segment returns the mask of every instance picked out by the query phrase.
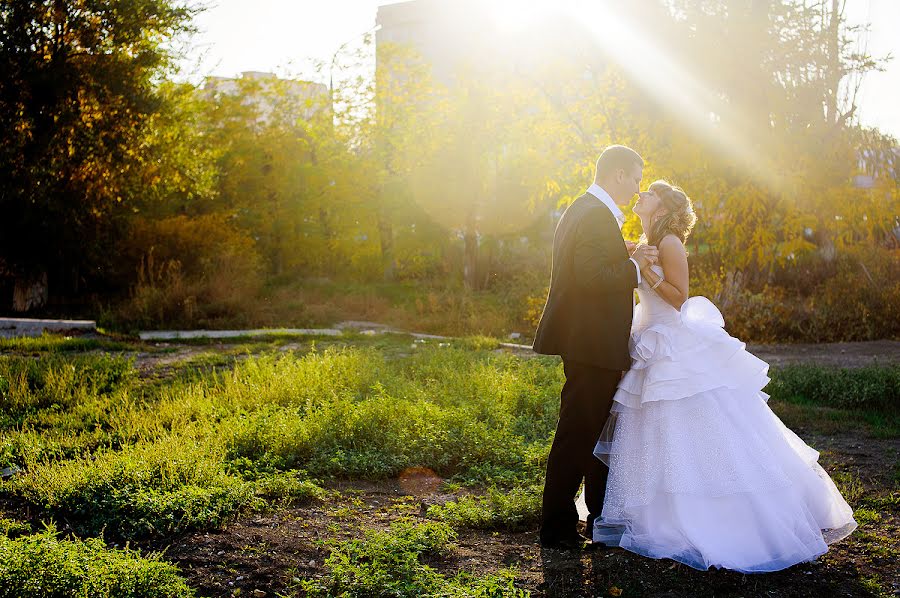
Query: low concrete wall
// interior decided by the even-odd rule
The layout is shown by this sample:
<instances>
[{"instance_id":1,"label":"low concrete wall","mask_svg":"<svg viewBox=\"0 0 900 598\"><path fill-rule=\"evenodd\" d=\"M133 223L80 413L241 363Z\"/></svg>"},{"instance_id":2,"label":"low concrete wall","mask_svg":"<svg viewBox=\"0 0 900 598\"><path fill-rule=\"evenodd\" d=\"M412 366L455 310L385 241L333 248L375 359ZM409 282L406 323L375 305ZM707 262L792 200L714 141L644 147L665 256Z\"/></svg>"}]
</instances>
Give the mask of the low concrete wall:
<instances>
[{"instance_id":1,"label":"low concrete wall","mask_svg":"<svg viewBox=\"0 0 900 598\"><path fill-rule=\"evenodd\" d=\"M91 320L61 320L17 318L0 318L0 337L39 336L45 331L52 332L66 332L70 331L87 332L92 332L96 330L96 322Z\"/></svg>"},{"instance_id":2,"label":"low concrete wall","mask_svg":"<svg viewBox=\"0 0 900 598\"><path fill-rule=\"evenodd\" d=\"M149 331L139 332L140 340L164 340L210 338L229 338L249 336L300 335L340 336L343 331L336 329L304 329L283 328L279 329L224 330L196 330L174 331Z\"/></svg>"}]
</instances>

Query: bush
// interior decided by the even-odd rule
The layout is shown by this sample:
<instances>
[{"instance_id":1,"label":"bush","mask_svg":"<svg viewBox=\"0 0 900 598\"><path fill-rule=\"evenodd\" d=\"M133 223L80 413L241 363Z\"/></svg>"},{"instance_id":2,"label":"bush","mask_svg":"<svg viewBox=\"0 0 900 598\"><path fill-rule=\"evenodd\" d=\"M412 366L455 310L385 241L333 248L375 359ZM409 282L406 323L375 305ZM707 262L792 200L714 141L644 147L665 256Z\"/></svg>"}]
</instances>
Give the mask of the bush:
<instances>
[{"instance_id":1,"label":"bush","mask_svg":"<svg viewBox=\"0 0 900 598\"><path fill-rule=\"evenodd\" d=\"M0 356L0 428L8 427L18 422L23 415L41 409L63 409L99 396L108 395L129 382L134 377L133 358L103 354L68 357L58 354L49 354L37 359L22 357Z\"/></svg>"},{"instance_id":2,"label":"bush","mask_svg":"<svg viewBox=\"0 0 900 598\"><path fill-rule=\"evenodd\" d=\"M832 260L826 260L816 254L803 256L772 272L769 282L758 287L748 287L741 272L726 273L713 267L702 259L691 259L690 295L703 295L713 301L722 310L729 333L747 342L820 342L861 341L900 337L900 261L897 250L874 247L844 249Z\"/></svg>"},{"instance_id":3,"label":"bush","mask_svg":"<svg viewBox=\"0 0 900 598\"><path fill-rule=\"evenodd\" d=\"M526 592L515 588L513 573L507 570L477 579L470 574L463 573L449 579L422 562L424 557L433 559L447 552L456 538L455 532L446 524L438 522L413 523L402 519L385 532L367 529L363 540L336 541L330 542L331 552L325 562L327 573L323 580L301 582L301 588L310 596L335 596L377 598L418 598L423 596L446 597L514 597L527 596Z\"/></svg>"},{"instance_id":4,"label":"bush","mask_svg":"<svg viewBox=\"0 0 900 598\"><path fill-rule=\"evenodd\" d=\"M432 594L439 589L442 577L430 567L420 562L422 554L436 554L445 549L448 543L456 540L456 534L448 525L438 522L429 522L419 525L406 521L398 521L386 532L367 529L363 540L336 541L330 542L331 552L324 563L328 573L324 581L307 583L304 588L310 595L383 597L415 597Z\"/></svg>"},{"instance_id":5,"label":"bush","mask_svg":"<svg viewBox=\"0 0 900 598\"><path fill-rule=\"evenodd\" d=\"M253 484L224 473L221 462L213 452L187 436L128 447L119 452L102 453L94 458L82 458L51 463L32 463L20 474L7 483L13 492L33 504L69 521L80 534L97 535L104 531L110 537L127 539L160 536L185 530L218 526L243 508L260 508L261 499L256 498Z\"/></svg>"},{"instance_id":6,"label":"bush","mask_svg":"<svg viewBox=\"0 0 900 598\"><path fill-rule=\"evenodd\" d=\"M772 379L766 389L773 399L785 401L801 401L843 409L864 410L872 410L889 414L896 414L900 405L900 366L896 365L855 368L829 368L818 366L797 365L778 368L771 373Z\"/></svg>"},{"instance_id":7,"label":"bush","mask_svg":"<svg viewBox=\"0 0 900 598\"><path fill-rule=\"evenodd\" d=\"M340 401L329 404L306 416L289 409L263 411L250 417L235 431L230 440L230 457L270 462L283 469L301 467L315 475L331 475L373 478L392 476L409 467L427 467L445 476L470 473L472 469L492 465L500 469L519 470L526 461L524 443L507 430L494 428L479 420L470 409L444 408L425 401L405 402L387 396L356 402Z\"/></svg>"},{"instance_id":8,"label":"bush","mask_svg":"<svg viewBox=\"0 0 900 598\"><path fill-rule=\"evenodd\" d=\"M10 538L14 538L18 536L25 535L31 532L31 526L25 523L3 517L0 517L0 536L4 536Z\"/></svg>"},{"instance_id":9,"label":"bush","mask_svg":"<svg viewBox=\"0 0 900 598\"><path fill-rule=\"evenodd\" d=\"M262 281L262 260L252 239L234 228L225 215L205 215L196 217L177 216L159 220L137 220L133 225L128 246L123 250L137 273L129 300L123 303L112 316L117 324L145 328L166 325L182 327L214 326L216 322L225 319L232 321L253 311Z\"/></svg>"},{"instance_id":10,"label":"bush","mask_svg":"<svg viewBox=\"0 0 900 598\"><path fill-rule=\"evenodd\" d=\"M304 478L304 472L292 471L288 472L277 472L259 477L255 482L255 494L268 501L279 501L285 503L294 503L323 497L325 491L315 483Z\"/></svg>"},{"instance_id":11,"label":"bush","mask_svg":"<svg viewBox=\"0 0 900 598\"><path fill-rule=\"evenodd\" d=\"M136 550L107 548L103 541L95 538L84 540L61 540L54 529L50 528L43 533L12 539L0 534L0 598L20 598L25 595L52 598L67 598L74 596L89 598L167 598L190 597L195 595L180 576L177 567L165 562L156 553L143 558Z\"/></svg>"},{"instance_id":12,"label":"bush","mask_svg":"<svg viewBox=\"0 0 900 598\"><path fill-rule=\"evenodd\" d=\"M485 496L466 495L443 505L432 505L427 512L427 516L447 523L455 527L467 527L475 529L518 531L534 528L540 519L542 486L536 485L525 488L514 488L505 492L491 486Z\"/></svg>"}]
</instances>

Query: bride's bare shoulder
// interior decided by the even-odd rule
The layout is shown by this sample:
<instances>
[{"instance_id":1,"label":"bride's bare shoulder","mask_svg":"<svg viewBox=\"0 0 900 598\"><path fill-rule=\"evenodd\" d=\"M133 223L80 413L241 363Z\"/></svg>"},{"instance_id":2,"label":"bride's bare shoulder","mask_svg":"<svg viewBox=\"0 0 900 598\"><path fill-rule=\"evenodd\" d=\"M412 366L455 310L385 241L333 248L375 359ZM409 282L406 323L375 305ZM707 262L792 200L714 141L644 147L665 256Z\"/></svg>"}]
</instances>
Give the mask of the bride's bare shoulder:
<instances>
[{"instance_id":1,"label":"bride's bare shoulder","mask_svg":"<svg viewBox=\"0 0 900 598\"><path fill-rule=\"evenodd\" d=\"M686 250L680 238L673 234L667 234L659 241L658 250L662 253L664 252L671 255L686 255Z\"/></svg>"}]
</instances>

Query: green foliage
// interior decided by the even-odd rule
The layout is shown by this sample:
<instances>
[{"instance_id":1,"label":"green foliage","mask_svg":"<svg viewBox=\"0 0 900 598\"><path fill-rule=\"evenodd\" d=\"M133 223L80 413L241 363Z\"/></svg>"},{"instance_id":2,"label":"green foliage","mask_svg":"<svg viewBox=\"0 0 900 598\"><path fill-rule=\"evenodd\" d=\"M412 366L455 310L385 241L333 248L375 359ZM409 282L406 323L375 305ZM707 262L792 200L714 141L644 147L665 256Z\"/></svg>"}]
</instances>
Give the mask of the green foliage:
<instances>
[{"instance_id":1,"label":"green foliage","mask_svg":"<svg viewBox=\"0 0 900 598\"><path fill-rule=\"evenodd\" d=\"M857 505L866 492L862 482L857 475L846 471L838 471L832 473L830 476L843 497L851 506Z\"/></svg>"},{"instance_id":2,"label":"green foliage","mask_svg":"<svg viewBox=\"0 0 900 598\"><path fill-rule=\"evenodd\" d=\"M252 485L222 472L220 462L204 447L197 445L194 439L184 436L151 444L137 445L118 452L101 453L91 458L76 459L51 463L31 463L24 474L15 477L8 483L12 492L55 515L71 520L79 532L94 535L104 532L107 536L117 538L134 538L156 536L189 529L218 526L242 508L256 506Z\"/></svg>"},{"instance_id":3,"label":"green foliage","mask_svg":"<svg viewBox=\"0 0 900 598\"><path fill-rule=\"evenodd\" d=\"M439 553L447 548L447 543L455 541L456 535L450 527L439 522L428 522L417 525L408 521L401 521L393 524L389 530L384 532L370 529L365 530L365 538L361 540L338 541L330 543L332 550L325 563L328 573L327 578L321 582L311 582L303 588L312 595L365 596L379 597L420 596L435 593L444 579L430 567L420 562L420 556Z\"/></svg>"},{"instance_id":4,"label":"green foliage","mask_svg":"<svg viewBox=\"0 0 900 598\"><path fill-rule=\"evenodd\" d=\"M413 343L409 336L355 338L371 347L335 347L303 354L279 351L238 360L230 370L190 373L190 368L210 363L202 356L183 367L188 371L150 385L134 376L130 358L54 351L51 342L39 360L9 355L0 359L4 379L26 380L15 386L31 390L15 424L0 431L0 461L24 469L0 486L0 493L44 516L65 521L80 534L129 539L159 538L189 530L214 528L241 514L323 496L321 488L307 476L377 478L396 475L408 467L427 467L455 483L489 487L482 496L462 496L427 513L431 518L461 528L517 530L534 528L539 510L540 482L557 416L559 389L564 380L558 358L523 359L494 350L494 340ZM810 367L772 370L771 395L790 407L804 401L844 425L852 414L873 414L889 419L896 403L896 367L833 371ZM511 578L444 580L442 587L465 588L459 596L494 583L495 592L512 592ZM835 478L847 498L862 502L863 490L856 478L838 473ZM409 561L411 584L424 588L428 577ZM322 340L342 345L348 338ZM28 530L12 524L13 535ZM427 549L418 555L432 563Z\"/></svg>"},{"instance_id":5,"label":"green foliage","mask_svg":"<svg viewBox=\"0 0 900 598\"><path fill-rule=\"evenodd\" d=\"M133 348L132 344L101 338L90 338L61 336L57 334L45 333L38 337L24 337L0 338L0 352L15 352L20 353L43 352L59 352L64 353L93 351L91 350L121 351Z\"/></svg>"},{"instance_id":6,"label":"green foliage","mask_svg":"<svg viewBox=\"0 0 900 598\"><path fill-rule=\"evenodd\" d=\"M91 457L47 463L30 463L25 473L15 477L6 484L11 492L57 517L65 517L81 533L126 539L156 537L187 530L218 527L241 511L266 509L273 501L287 502L318 497L321 491L314 483L302 479L297 472L273 472L249 481L226 473L220 456L209 443L187 434L150 443L143 443L115 452L100 453Z\"/></svg>"},{"instance_id":7,"label":"green foliage","mask_svg":"<svg viewBox=\"0 0 900 598\"><path fill-rule=\"evenodd\" d=\"M138 272L128 300L120 304L114 317L134 327L145 328L163 324L175 327L214 327L217 321L239 317L256 300L261 284L262 261L251 239L233 226L225 215L179 216L154 220L136 219L132 224L128 241L124 245L122 253Z\"/></svg>"},{"instance_id":8,"label":"green foliage","mask_svg":"<svg viewBox=\"0 0 900 598\"><path fill-rule=\"evenodd\" d=\"M747 277L739 272L729 273L711 268L712 261L706 256L691 259L691 295L705 295L719 306L726 320L726 327L732 335L750 342L821 342L873 340L900 337L900 311L900 263L895 250L878 247L855 247L846 249L830 261L813 254L773 269L770 282L756 288L749 287Z\"/></svg>"},{"instance_id":9,"label":"green foliage","mask_svg":"<svg viewBox=\"0 0 900 598\"><path fill-rule=\"evenodd\" d=\"M180 576L177 567L163 561L159 554L142 555L134 549L109 549L100 538L61 540L54 528L50 528L41 533L12 539L0 534L0 598L18 598L24 595L58 598L81 596L88 598L187 598L196 595Z\"/></svg>"},{"instance_id":10,"label":"green foliage","mask_svg":"<svg viewBox=\"0 0 900 598\"><path fill-rule=\"evenodd\" d=\"M296 406L266 407L235 422L228 440L230 458L270 462L281 468L303 467L315 475L390 476L410 466L428 467L445 476L457 476L471 481L490 479L517 480L534 478L540 471L540 455L556 422L551 416L558 374L554 368L532 368L508 356L465 352L458 348L424 348L402 363L385 363L374 353L351 349L309 355L298 361L250 361L235 368L236 379L252 384L256 399L271 404L284 404L284 384L300 389L292 396ZM333 371L338 375L325 392L316 391L324 381L306 377L298 386L284 371L304 371L315 363L317 376ZM347 394L343 388L361 374L370 386L365 393ZM354 369L338 370L334 365L352 362ZM313 391L314 400L308 397L306 388ZM230 386L236 394L242 387Z\"/></svg>"},{"instance_id":11,"label":"green foliage","mask_svg":"<svg viewBox=\"0 0 900 598\"><path fill-rule=\"evenodd\" d=\"M31 525L11 519L0 517L0 536L11 538L31 533Z\"/></svg>"},{"instance_id":12,"label":"green foliage","mask_svg":"<svg viewBox=\"0 0 900 598\"><path fill-rule=\"evenodd\" d=\"M474 410L439 406L427 401L399 401L389 396L353 402L342 401L329 404L304 417L291 410L264 412L249 418L246 424L235 430L230 446L232 456L275 462L280 467L304 467L314 474L372 477L385 477L395 475L407 467L420 466L429 468L445 476L472 474L478 469L484 476L491 468L515 472L523 466L525 447L519 438L502 428L494 428L480 420Z\"/></svg>"},{"instance_id":13,"label":"green foliage","mask_svg":"<svg viewBox=\"0 0 900 598\"><path fill-rule=\"evenodd\" d=\"M0 356L0 428L8 427L29 412L46 409L57 410L68 408L98 396L108 395L130 382L134 374L133 359L109 354L68 356L52 353L38 359L14 356Z\"/></svg>"},{"instance_id":14,"label":"green foliage","mask_svg":"<svg viewBox=\"0 0 900 598\"><path fill-rule=\"evenodd\" d=\"M895 414L900 403L900 366L894 365L857 368L830 368L819 366L796 365L780 367L771 374L772 380L765 390L773 399L787 401L804 401L816 404L854 410L870 410L887 414Z\"/></svg>"},{"instance_id":15,"label":"green foliage","mask_svg":"<svg viewBox=\"0 0 900 598\"><path fill-rule=\"evenodd\" d=\"M254 487L256 495L269 502L274 501L280 501L284 503L296 503L324 497L324 490L312 481L305 479L304 472L294 471L289 471L260 476L255 482Z\"/></svg>"},{"instance_id":16,"label":"green foliage","mask_svg":"<svg viewBox=\"0 0 900 598\"><path fill-rule=\"evenodd\" d=\"M0 254L4 255L3 272L21 281L40 281L45 274L56 293L78 289L86 282L110 284L109 275L117 271L116 243L123 235L125 220L139 197L177 170L195 170L170 154L167 160L153 160L148 144L152 128L164 125L153 118L167 109L168 101L156 84L173 65L173 39L192 30L191 20L198 10L178 1L154 0L58 2L45 0L33 2L6 2L0 12L0 58L6 74L0 83L0 122L7 133L0 145L0 179L5 180L0 196L0 205L6 217L0 225ZM181 180L181 188L197 184L192 175ZM151 143L152 147L173 149L175 143ZM142 157L155 166L149 171L141 165ZM184 153L183 160L191 160L195 154ZM169 167L163 173L158 170L161 163Z\"/></svg>"},{"instance_id":17,"label":"green foliage","mask_svg":"<svg viewBox=\"0 0 900 598\"><path fill-rule=\"evenodd\" d=\"M427 516L447 523L455 527L467 527L477 529L496 529L512 531L521 531L534 528L540 519L542 486L534 485L526 488L514 488L504 491L491 486L485 495L464 495L454 501L428 507Z\"/></svg>"},{"instance_id":18,"label":"green foliage","mask_svg":"<svg viewBox=\"0 0 900 598\"><path fill-rule=\"evenodd\" d=\"M452 578L447 578L422 561L444 553L456 539L456 533L444 523L430 521L418 525L402 519L385 531L366 529L364 539L330 542L331 552L324 563L328 573L323 580L301 582L301 589L311 596L317 596L417 598L421 596L438 597L477 597L482 598L523 597L529 594L514 587L514 576L509 570L479 578L463 572Z\"/></svg>"},{"instance_id":19,"label":"green foliage","mask_svg":"<svg viewBox=\"0 0 900 598\"><path fill-rule=\"evenodd\" d=\"M499 348L499 342L497 339L480 335L478 336L472 336L466 337L461 340L461 345L466 348L472 350L491 350Z\"/></svg>"}]
</instances>

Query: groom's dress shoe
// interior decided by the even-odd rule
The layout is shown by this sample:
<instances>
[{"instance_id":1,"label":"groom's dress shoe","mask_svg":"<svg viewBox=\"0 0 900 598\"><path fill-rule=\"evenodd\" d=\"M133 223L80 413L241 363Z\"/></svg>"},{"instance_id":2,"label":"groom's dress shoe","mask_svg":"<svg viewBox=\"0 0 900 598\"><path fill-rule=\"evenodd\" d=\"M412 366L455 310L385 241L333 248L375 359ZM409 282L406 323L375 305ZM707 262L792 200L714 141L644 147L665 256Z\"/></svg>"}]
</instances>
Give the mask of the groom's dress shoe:
<instances>
[{"instance_id":1,"label":"groom's dress shoe","mask_svg":"<svg viewBox=\"0 0 900 598\"><path fill-rule=\"evenodd\" d=\"M541 547L564 550L568 550L581 549L585 544L585 538L576 532L572 532L571 534L557 538L549 539L541 539L540 543Z\"/></svg>"}]
</instances>

